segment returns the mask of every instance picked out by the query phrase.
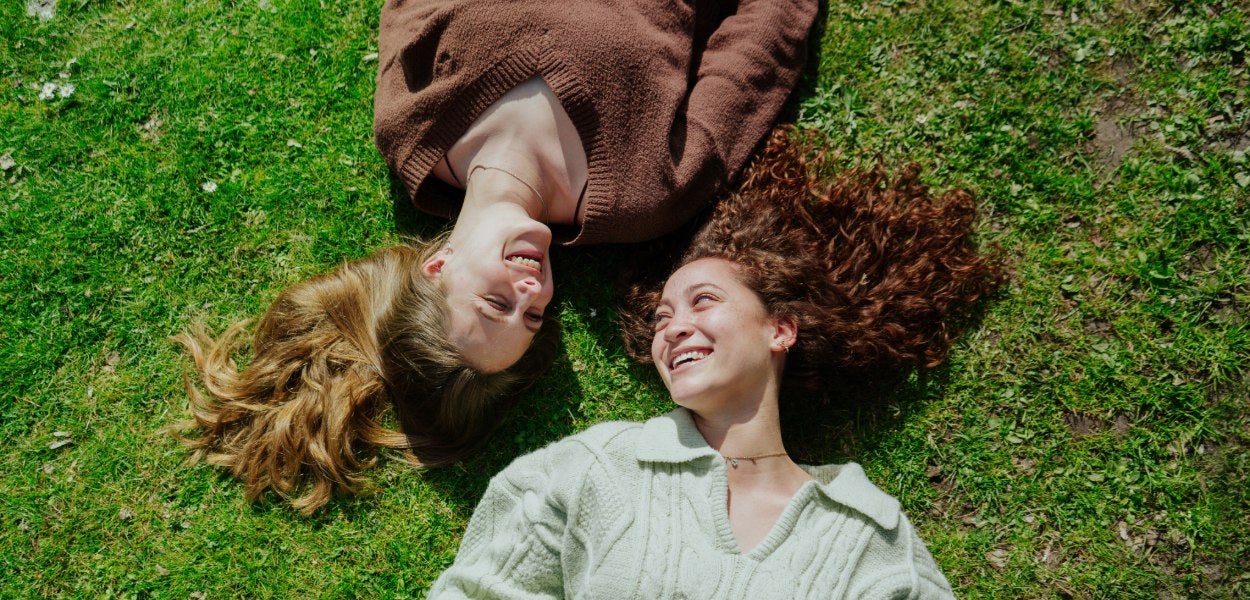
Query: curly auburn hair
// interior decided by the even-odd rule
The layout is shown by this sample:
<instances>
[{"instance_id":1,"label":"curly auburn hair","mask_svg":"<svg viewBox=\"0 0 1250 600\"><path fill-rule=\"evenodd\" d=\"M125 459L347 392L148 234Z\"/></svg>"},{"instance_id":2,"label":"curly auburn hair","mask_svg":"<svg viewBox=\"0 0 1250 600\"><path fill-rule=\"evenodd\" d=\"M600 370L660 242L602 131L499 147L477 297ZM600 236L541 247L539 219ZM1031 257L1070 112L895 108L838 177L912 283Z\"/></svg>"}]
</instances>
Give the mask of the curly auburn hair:
<instances>
[{"instance_id":1,"label":"curly auburn hair","mask_svg":"<svg viewBox=\"0 0 1250 600\"><path fill-rule=\"evenodd\" d=\"M832 374L854 369L933 367L943 361L972 303L996 290L1005 277L999 259L979 252L971 237L976 205L970 193L955 189L935 198L919 180L920 169L912 163L892 179L879 162L870 169L852 169L834 177L823 177L831 161L814 147L814 136L800 134L791 127L777 127L746 173L738 190L720 202L669 272L696 260L713 256L734 262L743 283L756 292L773 315L789 315L797 321L799 336L787 357L782 393L820 391ZM649 364L654 312L664 280L654 278L629 285L625 291L621 317L626 350L634 359Z\"/></svg>"},{"instance_id":2,"label":"curly auburn hair","mask_svg":"<svg viewBox=\"0 0 1250 600\"><path fill-rule=\"evenodd\" d=\"M558 352L559 328L553 318L547 317L528 350L515 365L499 373L485 374L471 368L447 337L444 328L446 302L441 287L421 274L419 266L444 244L445 235L420 247L394 246L283 291L263 316L252 339L253 359L241 372L231 356L245 342L246 321L234 324L215 339L198 324L174 338L192 358L200 386L184 378L193 418L172 425L169 430L194 452L190 459L224 467L243 483L248 500L261 499L271 489L305 515L316 511L333 496L359 493L367 484L361 472L374 465L381 447L402 451L405 458L426 467L441 466L461 460L485 440L517 399L517 393L545 373ZM402 433L385 426L386 405L391 405Z\"/></svg>"}]
</instances>

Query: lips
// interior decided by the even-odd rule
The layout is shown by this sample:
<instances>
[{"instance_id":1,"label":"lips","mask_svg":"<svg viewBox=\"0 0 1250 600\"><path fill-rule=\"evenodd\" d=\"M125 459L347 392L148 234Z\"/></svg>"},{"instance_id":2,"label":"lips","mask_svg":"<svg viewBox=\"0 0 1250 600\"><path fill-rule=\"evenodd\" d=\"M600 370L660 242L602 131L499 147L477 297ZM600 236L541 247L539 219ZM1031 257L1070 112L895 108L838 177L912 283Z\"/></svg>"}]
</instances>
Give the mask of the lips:
<instances>
[{"instance_id":1,"label":"lips","mask_svg":"<svg viewBox=\"0 0 1250 600\"><path fill-rule=\"evenodd\" d=\"M507 261L532 270L539 274L542 274L542 254L535 252L521 252L512 254L506 257Z\"/></svg>"},{"instance_id":2,"label":"lips","mask_svg":"<svg viewBox=\"0 0 1250 600\"><path fill-rule=\"evenodd\" d=\"M530 259L530 257L518 255L515 254L507 257L507 261L512 262L516 262L517 265L526 266L537 271L542 271L542 260Z\"/></svg>"},{"instance_id":3,"label":"lips","mask_svg":"<svg viewBox=\"0 0 1250 600\"><path fill-rule=\"evenodd\" d=\"M677 371L706 359L712 352L710 349L702 348L687 348L675 353L673 358L670 360L669 367L671 371Z\"/></svg>"}]
</instances>

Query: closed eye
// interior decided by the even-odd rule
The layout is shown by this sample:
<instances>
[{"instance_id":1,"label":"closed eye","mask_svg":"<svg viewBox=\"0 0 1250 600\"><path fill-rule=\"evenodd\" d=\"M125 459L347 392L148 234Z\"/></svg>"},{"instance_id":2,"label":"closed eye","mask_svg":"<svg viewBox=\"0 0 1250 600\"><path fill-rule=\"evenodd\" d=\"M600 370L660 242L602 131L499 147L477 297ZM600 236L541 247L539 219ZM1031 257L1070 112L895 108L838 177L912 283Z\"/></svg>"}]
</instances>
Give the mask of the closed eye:
<instances>
[{"instance_id":1,"label":"closed eye","mask_svg":"<svg viewBox=\"0 0 1250 600\"><path fill-rule=\"evenodd\" d=\"M484 301L493 308L501 312L506 312L510 309L507 303L496 297L490 296L492 297L483 297Z\"/></svg>"},{"instance_id":2,"label":"closed eye","mask_svg":"<svg viewBox=\"0 0 1250 600\"><path fill-rule=\"evenodd\" d=\"M652 318L652 323L654 327L657 331L663 328L663 327L671 317L666 313L656 313Z\"/></svg>"}]
</instances>

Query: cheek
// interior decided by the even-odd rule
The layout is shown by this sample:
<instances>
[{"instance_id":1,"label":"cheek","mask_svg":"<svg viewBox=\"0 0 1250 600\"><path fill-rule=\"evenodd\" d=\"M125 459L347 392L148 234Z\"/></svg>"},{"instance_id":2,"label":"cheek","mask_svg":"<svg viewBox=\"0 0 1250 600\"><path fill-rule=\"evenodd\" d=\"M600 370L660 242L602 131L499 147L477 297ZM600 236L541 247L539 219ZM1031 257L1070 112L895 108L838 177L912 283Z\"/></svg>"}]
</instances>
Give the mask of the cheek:
<instances>
[{"instance_id":1,"label":"cheek","mask_svg":"<svg viewBox=\"0 0 1250 600\"><path fill-rule=\"evenodd\" d=\"M534 300L540 305L548 309L549 309L554 297L554 290L552 285L548 283L542 286L540 295Z\"/></svg>"},{"instance_id":2,"label":"cheek","mask_svg":"<svg viewBox=\"0 0 1250 600\"><path fill-rule=\"evenodd\" d=\"M653 335L651 347L651 358L657 369L660 369L662 358L661 356L662 352L662 339L661 334L657 333Z\"/></svg>"},{"instance_id":3,"label":"cheek","mask_svg":"<svg viewBox=\"0 0 1250 600\"><path fill-rule=\"evenodd\" d=\"M473 274L464 269L449 270L445 268L443 272L442 283L444 291L447 295L449 302L453 302L453 297L457 303L463 302L474 296L474 290L481 286L475 284Z\"/></svg>"},{"instance_id":4,"label":"cheek","mask_svg":"<svg viewBox=\"0 0 1250 600\"><path fill-rule=\"evenodd\" d=\"M504 362L510 367L520 361L520 360L532 345L535 335L527 329L525 329L521 332L513 335L509 344L510 348L505 354Z\"/></svg>"}]
</instances>

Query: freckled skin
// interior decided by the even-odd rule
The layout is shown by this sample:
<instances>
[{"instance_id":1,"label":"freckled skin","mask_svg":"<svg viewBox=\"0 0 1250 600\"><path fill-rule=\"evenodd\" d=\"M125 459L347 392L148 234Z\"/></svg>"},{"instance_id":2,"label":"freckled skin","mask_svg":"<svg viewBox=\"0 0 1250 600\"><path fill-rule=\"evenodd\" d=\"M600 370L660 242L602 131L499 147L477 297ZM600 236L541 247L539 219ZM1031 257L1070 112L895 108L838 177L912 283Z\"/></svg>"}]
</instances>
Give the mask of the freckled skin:
<instances>
[{"instance_id":1,"label":"freckled skin","mask_svg":"<svg viewBox=\"0 0 1250 600\"><path fill-rule=\"evenodd\" d=\"M753 291L740 283L733 263L720 259L701 259L683 267L672 275L665 286L657 312L657 330L652 345L652 356L660 375L677 403L693 410L714 406L730 409L728 404L743 399L757 399L768 381L775 378L776 365L773 350L776 321ZM671 363L677 356L691 349L711 351L705 359L673 367Z\"/></svg>"}]
</instances>

